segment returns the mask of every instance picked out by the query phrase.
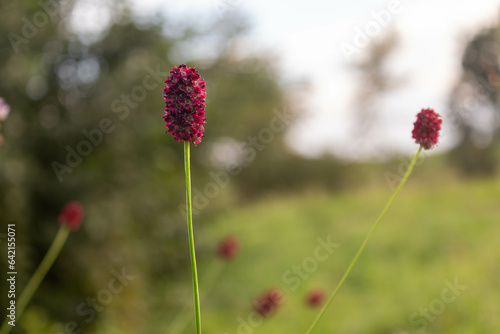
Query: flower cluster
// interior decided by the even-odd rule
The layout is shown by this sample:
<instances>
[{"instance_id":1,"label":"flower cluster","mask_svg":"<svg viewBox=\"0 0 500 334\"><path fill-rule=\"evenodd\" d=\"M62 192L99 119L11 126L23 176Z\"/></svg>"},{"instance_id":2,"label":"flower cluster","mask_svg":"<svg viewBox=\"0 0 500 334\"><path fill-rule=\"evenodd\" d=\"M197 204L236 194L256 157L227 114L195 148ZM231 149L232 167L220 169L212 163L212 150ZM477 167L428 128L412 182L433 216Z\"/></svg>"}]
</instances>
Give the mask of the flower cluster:
<instances>
[{"instance_id":1,"label":"flower cluster","mask_svg":"<svg viewBox=\"0 0 500 334\"><path fill-rule=\"evenodd\" d=\"M64 207L60 213L58 219L61 225L66 226L75 232L79 227L83 218L83 208L79 202L68 202Z\"/></svg>"},{"instance_id":2,"label":"flower cluster","mask_svg":"<svg viewBox=\"0 0 500 334\"><path fill-rule=\"evenodd\" d=\"M164 118L168 132L172 134L177 141L189 141L196 145L201 142L204 130L205 118L205 83L201 78L198 72L195 68L188 68L183 64L171 70L169 75L165 82L164 95L163 95L166 104Z\"/></svg>"},{"instance_id":3,"label":"flower cluster","mask_svg":"<svg viewBox=\"0 0 500 334\"><path fill-rule=\"evenodd\" d=\"M420 113L417 115L417 119L414 124L414 128L412 132L412 138L414 138L417 144L420 144L423 148L427 150L431 148L437 144L442 122L441 116L432 109L422 109Z\"/></svg>"}]
</instances>

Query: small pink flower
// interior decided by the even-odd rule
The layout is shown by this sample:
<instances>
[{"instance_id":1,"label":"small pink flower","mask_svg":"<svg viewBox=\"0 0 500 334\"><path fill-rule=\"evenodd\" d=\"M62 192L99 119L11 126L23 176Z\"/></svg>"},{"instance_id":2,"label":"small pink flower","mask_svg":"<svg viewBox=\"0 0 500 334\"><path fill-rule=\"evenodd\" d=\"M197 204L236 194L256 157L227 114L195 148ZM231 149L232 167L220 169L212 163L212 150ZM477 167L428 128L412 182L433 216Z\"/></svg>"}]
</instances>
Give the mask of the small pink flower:
<instances>
[{"instance_id":1,"label":"small pink flower","mask_svg":"<svg viewBox=\"0 0 500 334\"><path fill-rule=\"evenodd\" d=\"M7 118L10 112L10 106L7 104L6 104L4 99L0 97L0 121L5 121Z\"/></svg>"},{"instance_id":2,"label":"small pink flower","mask_svg":"<svg viewBox=\"0 0 500 334\"><path fill-rule=\"evenodd\" d=\"M323 290L321 289L316 289L309 292L306 298L308 305L312 307L316 307L320 306L324 303L325 299L325 294Z\"/></svg>"},{"instance_id":3,"label":"small pink flower","mask_svg":"<svg viewBox=\"0 0 500 334\"><path fill-rule=\"evenodd\" d=\"M417 119L414 124L414 128L412 132L412 138L414 138L417 144L420 144L423 148L427 150L431 148L438 143L439 133L442 123L441 116L432 109L422 109L420 113L417 115Z\"/></svg>"},{"instance_id":4,"label":"small pink flower","mask_svg":"<svg viewBox=\"0 0 500 334\"><path fill-rule=\"evenodd\" d=\"M277 310L279 306L283 303L284 299L284 295L281 289L271 289L261 294L254 304L255 311L256 311L263 316L266 317L273 315Z\"/></svg>"},{"instance_id":5,"label":"small pink flower","mask_svg":"<svg viewBox=\"0 0 500 334\"><path fill-rule=\"evenodd\" d=\"M60 213L58 219L61 224L69 228L75 232L79 227L83 218L83 208L79 202L68 202L64 207Z\"/></svg>"},{"instance_id":6,"label":"small pink flower","mask_svg":"<svg viewBox=\"0 0 500 334\"><path fill-rule=\"evenodd\" d=\"M165 82L164 94L165 104L165 113L163 117L166 123L167 131L173 135L175 140L180 141L189 141L196 145L200 143L204 132L205 116L205 83L201 78L198 72L195 68L188 68L183 64L170 71L170 75Z\"/></svg>"},{"instance_id":7,"label":"small pink flower","mask_svg":"<svg viewBox=\"0 0 500 334\"><path fill-rule=\"evenodd\" d=\"M234 236L229 236L220 241L217 247L217 253L220 258L227 260L231 260L235 258L238 254L240 249L240 244L238 239Z\"/></svg>"}]
</instances>

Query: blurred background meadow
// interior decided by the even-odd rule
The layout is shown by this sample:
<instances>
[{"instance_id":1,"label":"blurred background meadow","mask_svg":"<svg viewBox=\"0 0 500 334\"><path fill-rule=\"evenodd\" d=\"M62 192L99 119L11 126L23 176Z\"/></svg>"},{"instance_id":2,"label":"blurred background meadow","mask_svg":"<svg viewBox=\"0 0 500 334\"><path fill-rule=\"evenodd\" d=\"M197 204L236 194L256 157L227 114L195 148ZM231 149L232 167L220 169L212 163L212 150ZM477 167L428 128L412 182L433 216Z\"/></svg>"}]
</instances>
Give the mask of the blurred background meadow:
<instances>
[{"instance_id":1,"label":"blurred background meadow","mask_svg":"<svg viewBox=\"0 0 500 334\"><path fill-rule=\"evenodd\" d=\"M68 0L14 1L0 0L0 95L10 107L10 116L0 123L1 320L6 310L7 224L16 224L17 289L21 290L42 259L58 230L57 215L68 200L80 201L86 210L81 230L71 234L63 250L12 334L113 333L183 334L195 332L187 232L183 208L185 204L183 145L164 132L162 85L171 68L182 63L198 69L207 86L206 131L202 143L191 149L195 232L202 301L202 322L204 334L304 333L321 308L309 299L311 291L329 296L418 149L410 135L416 115L422 108L433 108L444 117L439 147L424 153L406 185L315 333L401 334L426 333L497 333L500 329L500 178L500 1L432 1L428 0L290 1L203 0L175 1ZM254 312L256 298L269 289L279 289L284 297L272 316L263 319ZM220 256L217 245L230 235L239 250L231 260ZM115 277L121 277L121 290L109 286Z\"/></svg>"}]
</instances>

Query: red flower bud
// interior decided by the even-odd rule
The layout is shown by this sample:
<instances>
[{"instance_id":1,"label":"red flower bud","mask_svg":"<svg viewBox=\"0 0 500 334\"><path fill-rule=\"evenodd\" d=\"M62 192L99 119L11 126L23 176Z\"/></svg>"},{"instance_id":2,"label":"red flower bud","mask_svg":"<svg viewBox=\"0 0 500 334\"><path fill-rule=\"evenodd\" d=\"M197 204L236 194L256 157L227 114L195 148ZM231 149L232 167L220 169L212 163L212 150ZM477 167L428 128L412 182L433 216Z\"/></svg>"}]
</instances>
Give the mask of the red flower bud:
<instances>
[{"instance_id":1,"label":"red flower bud","mask_svg":"<svg viewBox=\"0 0 500 334\"><path fill-rule=\"evenodd\" d=\"M255 310L260 314L265 317L271 316L273 314L277 311L278 307L282 304L284 300L284 296L283 292L279 289L271 289L261 294L254 304Z\"/></svg>"},{"instance_id":2,"label":"red flower bud","mask_svg":"<svg viewBox=\"0 0 500 334\"><path fill-rule=\"evenodd\" d=\"M316 289L309 292L306 298L308 305L312 307L316 307L320 306L324 303L325 299L325 294L323 290L319 289Z\"/></svg>"},{"instance_id":3,"label":"red flower bud","mask_svg":"<svg viewBox=\"0 0 500 334\"><path fill-rule=\"evenodd\" d=\"M220 258L227 260L231 260L235 258L238 254L240 249L240 245L239 241L236 237L232 236L229 236L220 241L217 247L217 253Z\"/></svg>"},{"instance_id":4,"label":"red flower bud","mask_svg":"<svg viewBox=\"0 0 500 334\"><path fill-rule=\"evenodd\" d=\"M164 97L166 104L164 118L169 133L173 135L175 140L180 141L189 141L196 145L201 142L204 130L205 118L205 83L201 78L198 72L195 68L188 68L183 64L170 71L170 76L165 80Z\"/></svg>"},{"instance_id":5,"label":"red flower bud","mask_svg":"<svg viewBox=\"0 0 500 334\"><path fill-rule=\"evenodd\" d=\"M79 202L68 202L65 206L60 213L58 219L61 224L69 228L75 232L79 227L83 218L83 208Z\"/></svg>"},{"instance_id":6,"label":"red flower bud","mask_svg":"<svg viewBox=\"0 0 500 334\"><path fill-rule=\"evenodd\" d=\"M424 109L417 115L417 119L414 124L414 128L412 132L412 138L414 138L417 144L420 144L423 148L427 150L431 148L438 143L439 132L441 128L442 120L439 118L442 117L431 109Z\"/></svg>"}]
</instances>

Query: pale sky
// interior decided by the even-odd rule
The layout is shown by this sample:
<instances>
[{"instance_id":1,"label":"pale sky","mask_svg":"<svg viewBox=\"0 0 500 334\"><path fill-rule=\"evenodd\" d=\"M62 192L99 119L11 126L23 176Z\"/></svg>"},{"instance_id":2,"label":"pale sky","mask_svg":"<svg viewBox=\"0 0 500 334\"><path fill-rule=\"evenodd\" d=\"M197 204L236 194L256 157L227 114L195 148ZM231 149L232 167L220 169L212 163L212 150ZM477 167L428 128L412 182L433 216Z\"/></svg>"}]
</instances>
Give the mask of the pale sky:
<instances>
[{"instance_id":1,"label":"pale sky","mask_svg":"<svg viewBox=\"0 0 500 334\"><path fill-rule=\"evenodd\" d=\"M383 128L378 131L379 137L371 139L362 147L351 145L350 127L354 88L359 83L340 49L342 42L352 44L358 27L363 30L375 20L372 13L388 9L392 2L388 0L380 1L288 1L286 7L275 1L256 0L251 2L242 1L240 5L256 18L255 38L273 46L282 55L282 68L293 73L298 77L305 77L313 83L314 90L308 104L309 121L292 130L289 137L291 143L298 151L308 155L329 151L354 159L375 155L382 150L393 152L410 153L416 149L410 134L416 113L422 108L432 107L443 114L447 111L447 100L451 87L459 75L463 40L468 38L478 29L491 26L495 23L500 12L500 1L486 0L477 1L463 0L400 0L397 8L379 34L369 39L376 39L393 27L401 34L402 42L391 61L390 71L396 76L404 76L409 82L400 89L390 93L384 100ZM447 129L445 121L441 143L436 152L452 147L454 140L452 129Z\"/></svg>"},{"instance_id":2,"label":"pale sky","mask_svg":"<svg viewBox=\"0 0 500 334\"><path fill-rule=\"evenodd\" d=\"M297 151L310 156L331 152L349 159L363 159L376 156L380 153L410 154L417 149L411 138L411 131L415 116L421 109L429 107L444 115L447 111L447 100L451 87L460 74L460 64L464 41L470 39L479 29L489 27L496 23L500 12L500 0L360 0L356 1L298 0L281 1L269 0L131 0L139 13L165 12L168 17L176 21L186 16L201 21L221 20L239 11L248 15L253 28L245 40L248 53L271 52L278 57L283 76L282 81L305 79L310 82L312 90L304 105L306 114L303 122L289 130L288 143ZM403 39L391 60L390 72L397 76L403 76L407 83L383 99L382 125L364 146L352 145L353 139L351 135L353 96L357 84L355 72L351 69L340 47L344 43L354 44L357 29L364 31L376 23L373 12L389 11L390 17L385 16L384 26L378 24L380 31L375 31L369 41L376 40L393 27ZM451 148L454 143L453 129L447 128L445 119L442 138L436 152ZM362 57L366 49L361 48L357 56Z\"/></svg>"}]
</instances>

